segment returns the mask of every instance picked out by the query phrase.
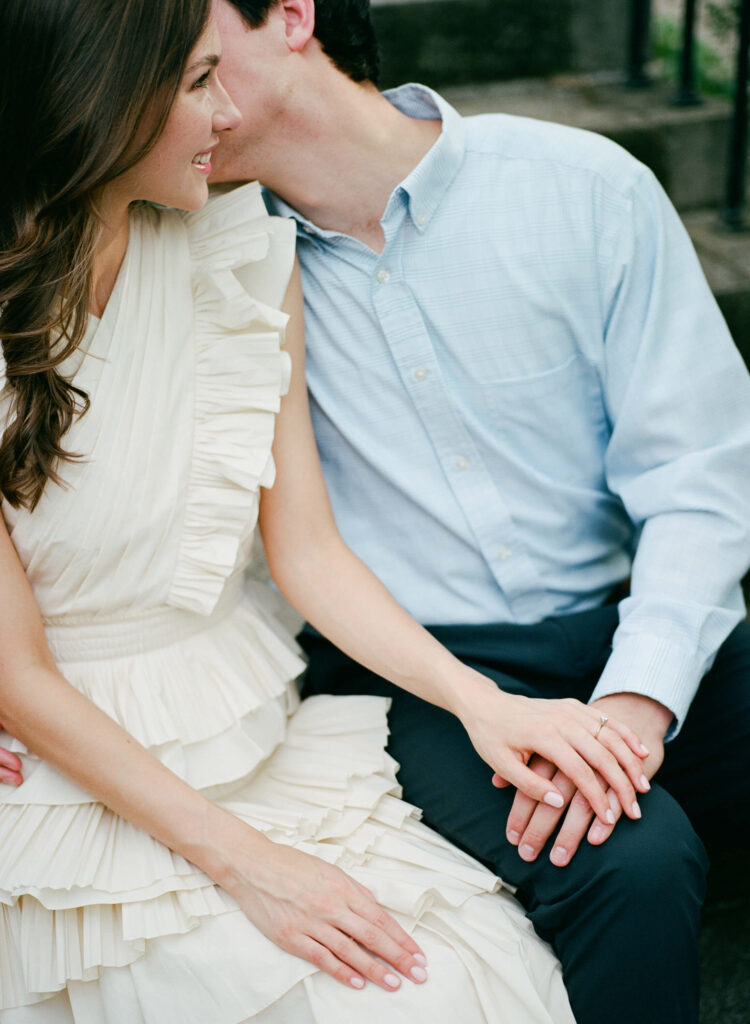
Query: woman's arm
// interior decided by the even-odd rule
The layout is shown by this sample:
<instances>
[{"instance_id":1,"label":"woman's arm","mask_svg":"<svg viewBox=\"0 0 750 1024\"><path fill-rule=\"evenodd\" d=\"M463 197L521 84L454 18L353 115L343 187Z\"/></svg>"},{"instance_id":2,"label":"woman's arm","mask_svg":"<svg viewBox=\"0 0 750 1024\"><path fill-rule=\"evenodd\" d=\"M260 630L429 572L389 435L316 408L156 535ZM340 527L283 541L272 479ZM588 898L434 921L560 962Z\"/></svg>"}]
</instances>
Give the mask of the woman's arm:
<instances>
[{"instance_id":1,"label":"woman's arm","mask_svg":"<svg viewBox=\"0 0 750 1024\"><path fill-rule=\"evenodd\" d=\"M0 718L9 732L115 811L174 849L190 848L197 864L211 823L205 819L211 806L157 761L118 725L69 684L57 671L46 643L41 619L29 584L3 523L0 527Z\"/></svg>"},{"instance_id":2,"label":"woman's arm","mask_svg":"<svg viewBox=\"0 0 750 1024\"><path fill-rule=\"evenodd\" d=\"M399 984L387 967L364 950L363 945L414 980L424 979L419 946L379 907L370 893L337 868L293 849L277 845L203 797L176 776L95 705L70 685L56 669L46 642L41 618L30 586L0 516L0 722L29 749L68 776L105 805L197 865L231 894L252 922L282 948L308 960L346 984L360 989L367 978L390 990Z\"/></svg>"},{"instance_id":3,"label":"woman's arm","mask_svg":"<svg viewBox=\"0 0 750 1024\"><path fill-rule=\"evenodd\" d=\"M584 794L601 820L609 822L612 813L605 792L593 772L598 771L614 789L627 813L634 817L635 788L641 789L643 748L632 731L610 718L609 727L594 739L600 720L598 711L574 700L534 700L504 693L489 679L463 665L401 608L367 567L345 546L337 530L322 475L310 418L304 374L304 340L301 290L297 268L289 288L285 310L291 314L286 344L293 361L292 383L278 419L274 448L278 474L273 488L262 491L260 523L271 574L279 589L300 614L341 649L379 675L414 694L454 713L461 720L478 752L500 778L536 800L562 807L563 798L554 785L525 766L533 753L541 754L560 768Z\"/></svg>"}]
</instances>

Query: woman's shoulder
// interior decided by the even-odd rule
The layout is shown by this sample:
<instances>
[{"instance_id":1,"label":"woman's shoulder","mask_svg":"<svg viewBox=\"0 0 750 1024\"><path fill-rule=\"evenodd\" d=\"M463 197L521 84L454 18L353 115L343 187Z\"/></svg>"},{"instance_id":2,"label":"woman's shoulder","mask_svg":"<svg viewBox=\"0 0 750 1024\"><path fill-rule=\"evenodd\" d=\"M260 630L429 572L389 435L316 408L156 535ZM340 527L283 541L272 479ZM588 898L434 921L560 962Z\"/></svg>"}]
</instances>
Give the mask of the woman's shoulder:
<instances>
[{"instance_id":1,"label":"woman's shoulder","mask_svg":"<svg viewBox=\"0 0 750 1024\"><path fill-rule=\"evenodd\" d=\"M293 222L288 219L270 216L266 209L260 186L256 181L236 187L215 189L203 209L182 215L182 221L186 229L194 270L200 275L219 269L231 268L246 291L257 301L276 308L282 305L293 266L296 234Z\"/></svg>"}]
</instances>

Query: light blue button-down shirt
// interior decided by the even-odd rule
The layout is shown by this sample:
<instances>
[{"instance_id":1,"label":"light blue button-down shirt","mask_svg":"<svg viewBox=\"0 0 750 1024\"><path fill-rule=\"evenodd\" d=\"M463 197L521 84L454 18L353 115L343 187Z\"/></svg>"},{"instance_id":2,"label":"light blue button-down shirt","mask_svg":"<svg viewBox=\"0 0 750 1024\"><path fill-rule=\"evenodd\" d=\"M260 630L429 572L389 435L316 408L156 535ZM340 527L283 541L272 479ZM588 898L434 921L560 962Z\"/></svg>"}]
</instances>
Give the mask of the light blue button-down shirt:
<instances>
[{"instance_id":1,"label":"light blue button-down shirt","mask_svg":"<svg viewBox=\"0 0 750 1024\"><path fill-rule=\"evenodd\" d=\"M439 95L413 84L386 95L410 116L443 119L443 132L431 151L391 195L381 222L387 243L379 255L349 236L319 229L272 195L271 211L296 217L306 304L309 384L314 424L333 506L343 538L422 623L531 622L601 604L619 581L632 576L631 596L622 602L613 652L593 697L626 690L652 696L672 709L680 723L718 647L744 613L739 580L750 563L750 379L711 295L679 219L651 173L612 143L594 134L523 118L495 114L463 119Z\"/></svg>"}]
</instances>

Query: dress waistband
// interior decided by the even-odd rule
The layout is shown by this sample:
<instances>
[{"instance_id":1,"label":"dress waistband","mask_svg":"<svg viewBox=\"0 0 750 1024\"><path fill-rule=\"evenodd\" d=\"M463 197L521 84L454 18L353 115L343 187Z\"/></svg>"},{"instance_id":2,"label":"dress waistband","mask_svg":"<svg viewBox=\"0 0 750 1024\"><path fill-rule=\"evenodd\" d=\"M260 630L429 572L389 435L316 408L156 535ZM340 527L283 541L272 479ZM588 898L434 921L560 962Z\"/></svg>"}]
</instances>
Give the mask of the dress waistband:
<instances>
[{"instance_id":1,"label":"dress waistband","mask_svg":"<svg viewBox=\"0 0 750 1024\"><path fill-rule=\"evenodd\" d=\"M192 611L164 606L143 610L136 609L118 616L96 618L90 617L49 618L44 620L45 633L53 656L57 662L72 662L124 657L143 653L178 642L214 626L228 616L240 603L244 595L243 574L238 574L229 580L211 615L203 615Z\"/></svg>"}]
</instances>

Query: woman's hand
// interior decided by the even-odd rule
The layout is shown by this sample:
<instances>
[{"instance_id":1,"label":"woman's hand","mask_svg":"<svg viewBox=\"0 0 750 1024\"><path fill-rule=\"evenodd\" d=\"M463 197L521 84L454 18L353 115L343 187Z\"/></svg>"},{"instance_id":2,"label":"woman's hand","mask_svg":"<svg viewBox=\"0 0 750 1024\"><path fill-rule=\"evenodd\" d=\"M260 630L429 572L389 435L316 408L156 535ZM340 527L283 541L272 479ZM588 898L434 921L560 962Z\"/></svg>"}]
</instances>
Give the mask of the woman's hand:
<instances>
[{"instance_id":1,"label":"woman's hand","mask_svg":"<svg viewBox=\"0 0 750 1024\"><path fill-rule=\"evenodd\" d=\"M549 859L556 867L567 867L588 832L588 843L595 847L607 842L622 814L620 802L612 790L607 794L616 821L605 825L597 818L591 821L592 815L588 802L565 775L543 758L534 757L530 767L541 776L551 779L553 784L566 798L567 812L542 806L521 793L516 793L508 818L506 834L509 843L517 847L520 858L527 861L536 860L559 824ZM614 693L594 701L592 706L599 714L616 715L621 722L627 722L648 744L651 754L643 760L642 792L660 768L664 757L664 737L672 720L672 712L656 700L638 693ZM599 733L599 738L608 741L609 718L606 728Z\"/></svg>"},{"instance_id":2,"label":"woman's hand","mask_svg":"<svg viewBox=\"0 0 750 1024\"><path fill-rule=\"evenodd\" d=\"M24 782L21 774L22 768L22 763L18 757L5 749L0 747L0 783L17 786ZM0 721L0 732L4 727Z\"/></svg>"},{"instance_id":3,"label":"woman's hand","mask_svg":"<svg viewBox=\"0 0 750 1024\"><path fill-rule=\"evenodd\" d=\"M535 757L529 766L538 774L551 780L566 798L567 812L542 806L521 793L517 793L509 815L506 833L509 842L518 847L521 858L527 862L535 860L562 821L550 854L550 862L563 869L572 859L587 833L589 844L600 845L608 839L616 823L605 825L598 819L593 820L588 802L569 780L548 761ZM650 698L636 693L619 693L600 698L591 705L601 714L614 715L622 722L627 722L647 743L651 754L643 760L643 792L660 767L664 758L664 738L673 718L672 711ZM616 794L610 788L608 798L616 822L621 818L622 808ZM607 742L610 717L599 738Z\"/></svg>"},{"instance_id":4,"label":"woman's hand","mask_svg":"<svg viewBox=\"0 0 750 1024\"><path fill-rule=\"evenodd\" d=\"M390 992L402 983L391 967L414 982L427 980L426 959L419 946L375 900L371 892L337 868L311 855L263 839L254 845L249 858L238 857L236 844L229 864L218 882L234 897L251 922L279 947L309 962L347 986L360 990L368 979Z\"/></svg>"},{"instance_id":5,"label":"woman's hand","mask_svg":"<svg viewBox=\"0 0 750 1024\"><path fill-rule=\"evenodd\" d=\"M586 799L601 822L613 826L614 816L606 791L610 786L631 819L640 817L635 791L646 792L649 784L644 785L643 759L649 754L633 730L610 716L606 729L600 730L601 712L574 699L550 700L529 698L503 692L486 679L484 684L470 688L470 698L463 697L461 706L455 709L478 753L494 771L493 783L499 787L512 785L535 801L559 808L565 804L564 796L551 781L526 767L533 754L537 754L558 767ZM606 781L603 786L597 774Z\"/></svg>"}]
</instances>

